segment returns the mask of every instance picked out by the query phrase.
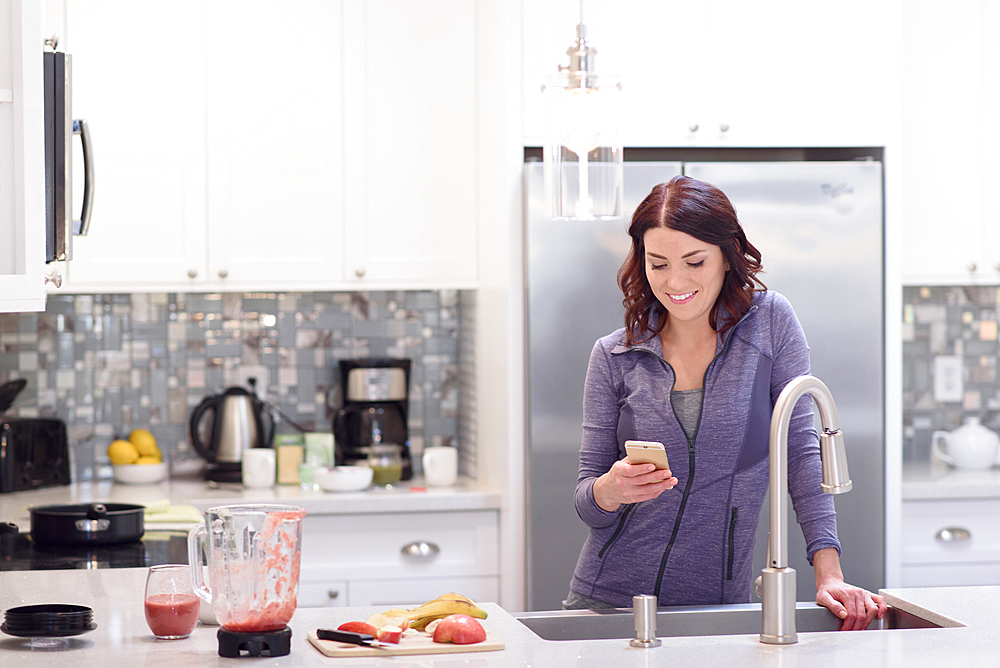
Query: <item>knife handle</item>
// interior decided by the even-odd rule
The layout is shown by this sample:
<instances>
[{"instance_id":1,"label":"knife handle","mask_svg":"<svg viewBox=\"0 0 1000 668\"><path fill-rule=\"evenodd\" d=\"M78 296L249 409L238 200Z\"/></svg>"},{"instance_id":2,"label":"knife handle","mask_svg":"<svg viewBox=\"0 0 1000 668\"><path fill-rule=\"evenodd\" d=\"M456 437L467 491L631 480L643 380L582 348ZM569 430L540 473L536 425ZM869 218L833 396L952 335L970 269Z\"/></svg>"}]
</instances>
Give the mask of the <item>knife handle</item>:
<instances>
[{"instance_id":1,"label":"knife handle","mask_svg":"<svg viewBox=\"0 0 1000 668\"><path fill-rule=\"evenodd\" d=\"M329 629L317 629L316 634L319 639L343 642L360 645L370 645L374 640L374 636L367 634Z\"/></svg>"}]
</instances>

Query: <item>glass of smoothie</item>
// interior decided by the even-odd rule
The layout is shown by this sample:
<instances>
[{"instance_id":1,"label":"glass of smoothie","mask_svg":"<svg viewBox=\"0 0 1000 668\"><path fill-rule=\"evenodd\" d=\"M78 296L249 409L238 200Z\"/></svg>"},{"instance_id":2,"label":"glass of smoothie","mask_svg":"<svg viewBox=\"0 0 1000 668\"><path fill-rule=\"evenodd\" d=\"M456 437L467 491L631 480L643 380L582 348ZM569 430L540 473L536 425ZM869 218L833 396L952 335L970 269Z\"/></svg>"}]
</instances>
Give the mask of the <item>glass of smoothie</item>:
<instances>
[{"instance_id":1,"label":"glass of smoothie","mask_svg":"<svg viewBox=\"0 0 1000 668\"><path fill-rule=\"evenodd\" d=\"M376 487L388 488L400 480L403 468L402 449L400 445L380 443L371 445L369 453L368 464L373 470L373 479L372 484Z\"/></svg>"},{"instance_id":2,"label":"glass of smoothie","mask_svg":"<svg viewBox=\"0 0 1000 668\"><path fill-rule=\"evenodd\" d=\"M200 602L192 587L190 567L186 564L167 564L150 567L147 577L144 604L147 624L158 640L170 640L187 638L196 626L199 620Z\"/></svg>"}]
</instances>

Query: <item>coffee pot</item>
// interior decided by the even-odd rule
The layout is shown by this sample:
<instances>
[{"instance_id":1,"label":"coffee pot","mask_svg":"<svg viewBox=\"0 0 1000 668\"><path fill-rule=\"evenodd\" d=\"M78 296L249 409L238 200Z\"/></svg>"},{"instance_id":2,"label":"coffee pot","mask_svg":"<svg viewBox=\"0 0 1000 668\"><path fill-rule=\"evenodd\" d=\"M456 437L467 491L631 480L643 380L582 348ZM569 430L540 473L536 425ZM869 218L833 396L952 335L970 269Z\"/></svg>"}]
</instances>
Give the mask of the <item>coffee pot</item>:
<instances>
[{"instance_id":1,"label":"coffee pot","mask_svg":"<svg viewBox=\"0 0 1000 668\"><path fill-rule=\"evenodd\" d=\"M197 452L209 462L206 479L221 482L241 482L243 452L251 448L271 446L274 429L273 419L255 393L240 387L230 387L220 394L205 397L192 413L190 421L190 436L192 445ZM211 419L207 431L201 422ZM203 437L205 430L208 434L207 439ZM268 428L265 430L265 416Z\"/></svg>"},{"instance_id":2,"label":"coffee pot","mask_svg":"<svg viewBox=\"0 0 1000 668\"><path fill-rule=\"evenodd\" d=\"M975 469L989 468L995 465L1000 465L1000 436L985 426L981 425L979 417L971 416L965 418L963 425L951 432L935 431L932 436L932 452L936 457L957 468ZM944 441L944 448L941 447L940 441Z\"/></svg>"}]
</instances>

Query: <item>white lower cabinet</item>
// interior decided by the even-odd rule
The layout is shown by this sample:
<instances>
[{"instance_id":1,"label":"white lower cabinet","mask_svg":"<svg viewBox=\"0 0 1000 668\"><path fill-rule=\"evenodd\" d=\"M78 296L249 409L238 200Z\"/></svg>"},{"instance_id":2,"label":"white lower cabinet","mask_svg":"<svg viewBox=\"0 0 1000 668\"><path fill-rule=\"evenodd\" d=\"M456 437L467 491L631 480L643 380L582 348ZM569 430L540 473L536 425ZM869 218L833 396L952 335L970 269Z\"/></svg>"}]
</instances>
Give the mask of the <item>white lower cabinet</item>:
<instances>
[{"instance_id":1,"label":"white lower cabinet","mask_svg":"<svg viewBox=\"0 0 1000 668\"><path fill-rule=\"evenodd\" d=\"M1000 585L1000 499L969 499L965 500L924 500L904 501L902 513L902 587L985 585Z\"/></svg>"},{"instance_id":2,"label":"white lower cabinet","mask_svg":"<svg viewBox=\"0 0 1000 668\"><path fill-rule=\"evenodd\" d=\"M348 515L309 515L304 518L300 578L299 607L362 606L411 607L453 590L477 601L496 601L499 597L499 518L496 510L414 513L383 513Z\"/></svg>"}]
</instances>

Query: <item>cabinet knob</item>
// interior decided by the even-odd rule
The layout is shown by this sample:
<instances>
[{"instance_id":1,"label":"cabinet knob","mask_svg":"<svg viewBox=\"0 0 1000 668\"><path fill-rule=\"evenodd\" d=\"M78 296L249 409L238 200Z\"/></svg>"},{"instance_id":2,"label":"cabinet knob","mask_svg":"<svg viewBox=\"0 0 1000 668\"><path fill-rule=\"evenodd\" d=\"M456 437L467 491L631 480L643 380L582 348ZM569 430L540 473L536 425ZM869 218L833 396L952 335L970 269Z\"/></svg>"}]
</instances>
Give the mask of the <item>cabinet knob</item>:
<instances>
[{"instance_id":1,"label":"cabinet knob","mask_svg":"<svg viewBox=\"0 0 1000 668\"><path fill-rule=\"evenodd\" d=\"M998 262L995 266L995 271L1000 272L1000 262Z\"/></svg>"},{"instance_id":2,"label":"cabinet knob","mask_svg":"<svg viewBox=\"0 0 1000 668\"><path fill-rule=\"evenodd\" d=\"M62 277L60 272L56 271L52 271L44 276L45 284L51 283L57 288L61 288L62 282Z\"/></svg>"},{"instance_id":3,"label":"cabinet knob","mask_svg":"<svg viewBox=\"0 0 1000 668\"><path fill-rule=\"evenodd\" d=\"M977 270L977 264L974 262L969 264L967 268L969 272L976 272Z\"/></svg>"},{"instance_id":4,"label":"cabinet knob","mask_svg":"<svg viewBox=\"0 0 1000 668\"><path fill-rule=\"evenodd\" d=\"M338 599L339 595L339 590L331 589L329 590L328 591L328 596L330 600Z\"/></svg>"},{"instance_id":5,"label":"cabinet knob","mask_svg":"<svg viewBox=\"0 0 1000 668\"><path fill-rule=\"evenodd\" d=\"M227 278L228 276L228 270L224 269L220 269L218 273L219 277L223 279Z\"/></svg>"},{"instance_id":6,"label":"cabinet knob","mask_svg":"<svg viewBox=\"0 0 1000 668\"><path fill-rule=\"evenodd\" d=\"M720 125L720 131L723 133L727 132L730 128L729 124L723 123L721 124Z\"/></svg>"},{"instance_id":7,"label":"cabinet knob","mask_svg":"<svg viewBox=\"0 0 1000 668\"><path fill-rule=\"evenodd\" d=\"M412 558L429 560L435 558L440 552L440 548L436 544L423 541L415 541L405 545L401 548L401 552L404 556Z\"/></svg>"},{"instance_id":8,"label":"cabinet knob","mask_svg":"<svg viewBox=\"0 0 1000 668\"><path fill-rule=\"evenodd\" d=\"M959 527L947 527L938 531L935 536L936 540L948 543L955 542L967 541L971 539L971 532L967 529Z\"/></svg>"},{"instance_id":9,"label":"cabinet knob","mask_svg":"<svg viewBox=\"0 0 1000 668\"><path fill-rule=\"evenodd\" d=\"M354 274L355 273L356 277L360 278L364 277L364 276L366 272L365 267L361 266L356 267Z\"/></svg>"},{"instance_id":10,"label":"cabinet knob","mask_svg":"<svg viewBox=\"0 0 1000 668\"><path fill-rule=\"evenodd\" d=\"M689 132L693 133L697 131L699 129L699 125L697 124L692 124L688 127Z\"/></svg>"},{"instance_id":11,"label":"cabinet knob","mask_svg":"<svg viewBox=\"0 0 1000 668\"><path fill-rule=\"evenodd\" d=\"M197 277L198 273L197 269L192 268L188 270L187 274L189 278L193 279Z\"/></svg>"}]
</instances>

